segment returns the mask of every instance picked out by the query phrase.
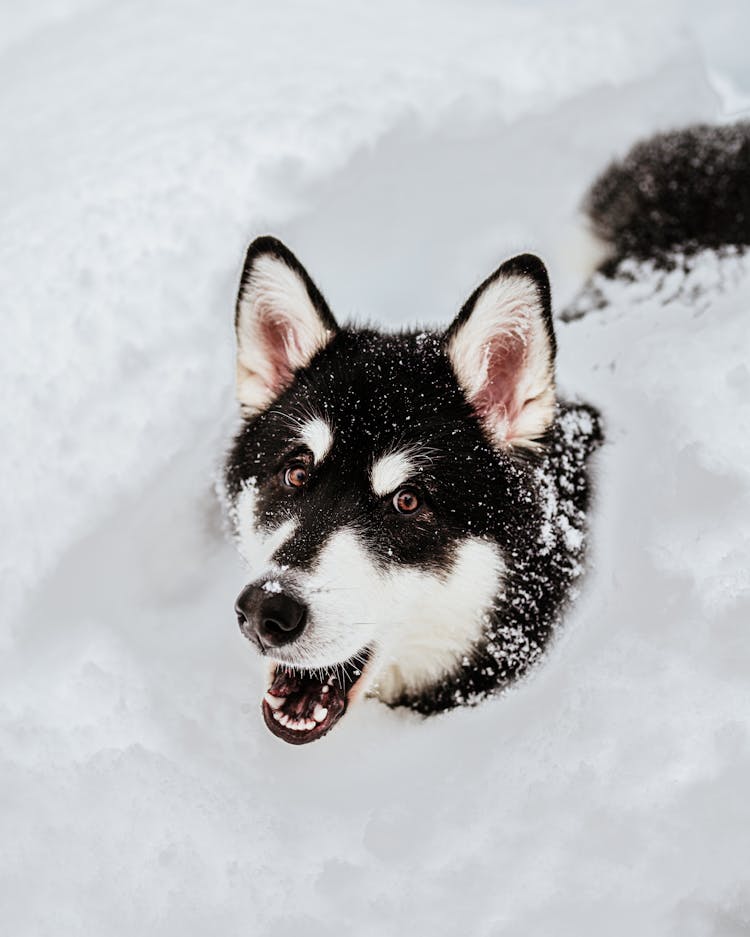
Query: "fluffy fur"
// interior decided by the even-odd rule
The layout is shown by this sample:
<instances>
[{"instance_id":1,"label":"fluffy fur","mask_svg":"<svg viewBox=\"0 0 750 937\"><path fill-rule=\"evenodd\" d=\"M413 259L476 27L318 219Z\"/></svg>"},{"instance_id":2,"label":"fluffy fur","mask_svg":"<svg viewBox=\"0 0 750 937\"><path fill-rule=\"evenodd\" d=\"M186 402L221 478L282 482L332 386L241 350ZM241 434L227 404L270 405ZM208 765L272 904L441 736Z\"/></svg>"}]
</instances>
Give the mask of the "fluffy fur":
<instances>
[{"instance_id":1,"label":"fluffy fur","mask_svg":"<svg viewBox=\"0 0 750 937\"><path fill-rule=\"evenodd\" d=\"M325 345L332 335L330 316L319 314L325 304L295 257L276 241L273 250L266 250L266 241L260 238L251 247L247 255L238 298L236 316L236 329L238 350L236 379L238 400L245 413L251 415L266 406L292 381L295 371L304 366Z\"/></svg>"},{"instance_id":2,"label":"fluffy fur","mask_svg":"<svg viewBox=\"0 0 750 937\"><path fill-rule=\"evenodd\" d=\"M370 472L372 488L376 495L383 496L395 491L409 480L417 471L419 467L429 461L429 456L421 453L415 448L399 449L387 452L376 459Z\"/></svg>"},{"instance_id":3,"label":"fluffy fur","mask_svg":"<svg viewBox=\"0 0 750 937\"><path fill-rule=\"evenodd\" d=\"M319 463L323 461L330 450L333 443L333 431L327 422L319 417L311 417L300 426L298 437L300 443L308 448L312 453L315 463Z\"/></svg>"},{"instance_id":4,"label":"fluffy fur","mask_svg":"<svg viewBox=\"0 0 750 937\"><path fill-rule=\"evenodd\" d=\"M324 735L363 691L425 714L479 701L524 674L543 652L582 576L590 499L589 458L602 439L598 413L587 405L566 403L556 396L554 366L556 349L548 278L542 261L528 254L504 263L474 291L448 330L390 334L338 325L308 274L286 247L268 236L253 243L248 252L237 303L238 395L244 418L227 460L225 482L230 516L252 580L237 602L241 628L271 663L263 718L274 733L295 745ZM620 259L635 255L663 259L676 248L747 243L748 128L696 128L641 144L597 181L587 202L595 232L609 243L611 275Z\"/></svg>"},{"instance_id":5,"label":"fluffy fur","mask_svg":"<svg viewBox=\"0 0 750 937\"><path fill-rule=\"evenodd\" d=\"M499 446L536 447L553 421L555 408L554 358L555 344L551 319L550 292L546 272L539 259L531 255L521 255L503 266L482 284L470 299L452 330L447 344L448 354L460 384L491 437Z\"/></svg>"},{"instance_id":6,"label":"fluffy fur","mask_svg":"<svg viewBox=\"0 0 750 937\"><path fill-rule=\"evenodd\" d=\"M294 641L264 651L280 665L320 672L368 656L361 687L392 705L404 704L425 713L475 701L523 673L540 654L583 567L584 518L589 496L585 462L601 436L594 410L554 400L554 344L546 271L538 259L525 255L505 264L472 295L449 331L389 334L335 326L319 292L305 295L298 288L315 289L284 246L268 238L251 246L238 302L238 367L249 370L248 336L261 334L258 323L272 315L267 297L281 297L284 323L293 323L296 334L317 337L305 348L316 349L303 367L296 366L302 343L298 340L254 347L253 373L282 375L272 407L240 390L240 403L256 412L244 422L227 463L226 485L238 541L257 587L290 597L305 607L305 628ZM402 486L417 496L419 507L410 517L398 512L394 500ZM310 477L301 491L284 484L288 467L302 465ZM261 264L264 300L247 288L259 281L254 266ZM538 449L536 459L522 455L531 445ZM273 386L271 377L263 381L263 395Z\"/></svg>"},{"instance_id":7,"label":"fluffy fur","mask_svg":"<svg viewBox=\"0 0 750 937\"><path fill-rule=\"evenodd\" d=\"M593 185L584 206L596 235L609 245L609 257L604 265L605 273L612 275L622 259L650 260L661 266L672 267L676 255L689 255L703 249L721 249L730 245L742 247L750 244L750 122L746 121L722 126L700 125L657 135L634 146L623 159L612 163Z\"/></svg>"}]
</instances>

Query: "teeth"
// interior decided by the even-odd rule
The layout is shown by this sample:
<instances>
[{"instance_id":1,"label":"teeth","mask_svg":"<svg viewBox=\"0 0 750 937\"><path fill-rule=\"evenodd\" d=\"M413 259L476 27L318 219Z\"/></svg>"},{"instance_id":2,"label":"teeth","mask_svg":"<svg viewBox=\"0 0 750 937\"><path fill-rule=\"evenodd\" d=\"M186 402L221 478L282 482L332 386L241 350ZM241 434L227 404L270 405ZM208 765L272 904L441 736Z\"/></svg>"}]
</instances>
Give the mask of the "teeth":
<instances>
[{"instance_id":1,"label":"teeth","mask_svg":"<svg viewBox=\"0 0 750 937\"><path fill-rule=\"evenodd\" d=\"M305 720L303 719L298 721L289 720L288 728L292 729L296 731L303 731L308 730L315 727L316 723L312 720Z\"/></svg>"},{"instance_id":2,"label":"teeth","mask_svg":"<svg viewBox=\"0 0 750 937\"><path fill-rule=\"evenodd\" d=\"M281 709L287 701L287 697L277 697L267 692L264 697L272 711L273 718L282 725L294 731L308 731L315 728L327 718L328 708L317 702L314 708L312 718L293 719ZM329 688L325 685L322 691L327 692Z\"/></svg>"},{"instance_id":3,"label":"teeth","mask_svg":"<svg viewBox=\"0 0 750 937\"><path fill-rule=\"evenodd\" d=\"M283 706L286 700L286 697L277 697L267 692L264 698L265 700L272 709L277 710Z\"/></svg>"},{"instance_id":4,"label":"teeth","mask_svg":"<svg viewBox=\"0 0 750 937\"><path fill-rule=\"evenodd\" d=\"M317 722L313 719L302 719L298 721L291 719L285 714L275 710L273 714L274 719L284 726L294 731L308 731L317 727Z\"/></svg>"}]
</instances>

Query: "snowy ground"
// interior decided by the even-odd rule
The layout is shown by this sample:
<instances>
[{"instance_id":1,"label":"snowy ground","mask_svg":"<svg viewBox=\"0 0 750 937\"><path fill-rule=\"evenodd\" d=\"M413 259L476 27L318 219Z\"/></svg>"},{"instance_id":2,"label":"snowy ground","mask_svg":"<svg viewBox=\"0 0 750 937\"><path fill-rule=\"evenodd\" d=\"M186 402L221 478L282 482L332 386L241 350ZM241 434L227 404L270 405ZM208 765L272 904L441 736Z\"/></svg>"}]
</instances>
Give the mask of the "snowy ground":
<instances>
[{"instance_id":1,"label":"snowy ground","mask_svg":"<svg viewBox=\"0 0 750 937\"><path fill-rule=\"evenodd\" d=\"M472 287L508 253L528 247L548 258L560 308L582 283L573 230L579 197L606 160L651 130L740 113L750 105L749 10L743 2L520 3L388 2L374 4L41 2L23 7L4 0L0 33L2 384L0 748L0 928L8 935L456 935L663 935L727 937L750 933L750 441L750 261L704 258L688 279L676 275L657 291L647 269L631 287L604 284L611 308L559 327L561 385L605 411L609 441L598 461L599 495L588 589L551 652L529 680L495 703L427 722L367 702L322 742L297 750L272 738L259 716L260 672L231 614L243 572L220 530L210 478L233 419L231 309L244 247L252 235L271 230L291 243L339 314L387 322L448 320Z\"/></svg>"}]
</instances>

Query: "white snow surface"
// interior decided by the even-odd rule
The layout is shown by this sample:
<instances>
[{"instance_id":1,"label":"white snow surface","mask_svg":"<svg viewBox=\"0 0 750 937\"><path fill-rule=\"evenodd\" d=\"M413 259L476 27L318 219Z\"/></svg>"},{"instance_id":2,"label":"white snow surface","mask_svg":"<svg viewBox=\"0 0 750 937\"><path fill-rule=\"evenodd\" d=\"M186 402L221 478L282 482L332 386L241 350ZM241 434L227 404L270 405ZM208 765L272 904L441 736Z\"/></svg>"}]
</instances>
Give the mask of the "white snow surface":
<instances>
[{"instance_id":1,"label":"white snow surface","mask_svg":"<svg viewBox=\"0 0 750 937\"><path fill-rule=\"evenodd\" d=\"M426 721L366 700L323 741L297 749L272 737L261 720L262 671L235 624L232 606L244 573L221 528L211 481L234 420L232 306L244 249L251 236L270 230L285 239L309 268L338 314L389 323L447 322L476 283L516 249L533 249L549 261L558 307L573 297L585 276L585 257L575 236L577 202L598 170L636 139L657 129L732 116L750 99L750 8L739 2L545 2L222 3L77 0L20 5L4 0L0 33L2 382L0 712L0 929L7 935L456 935L737 935L750 933L750 263L704 256L689 277L676 272L656 290L654 272L640 267L633 285L601 283L609 308L558 327L560 385L603 409L608 442L597 458L598 493L587 587L551 651L528 679L494 702Z\"/></svg>"}]
</instances>

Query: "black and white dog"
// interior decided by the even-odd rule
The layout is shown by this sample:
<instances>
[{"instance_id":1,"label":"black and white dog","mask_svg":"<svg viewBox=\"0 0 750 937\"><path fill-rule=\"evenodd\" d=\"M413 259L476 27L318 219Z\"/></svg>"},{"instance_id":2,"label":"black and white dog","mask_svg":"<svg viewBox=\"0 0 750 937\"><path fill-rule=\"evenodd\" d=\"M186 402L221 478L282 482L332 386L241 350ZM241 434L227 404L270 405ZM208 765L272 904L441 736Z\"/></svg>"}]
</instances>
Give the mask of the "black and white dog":
<instances>
[{"instance_id":1,"label":"black and white dog","mask_svg":"<svg viewBox=\"0 0 750 937\"><path fill-rule=\"evenodd\" d=\"M555 386L555 343L548 277L542 261L528 253L506 261L474 291L447 331L390 334L338 325L319 290L294 255L276 239L263 236L248 249L236 308L237 392L244 419L226 464L225 485L231 522L252 578L235 603L241 630L270 664L269 686L261 707L267 727L284 741L299 744L323 737L362 693L427 714L482 700L526 672L544 649L582 573L590 488L587 461L602 439L599 417L593 407L559 401ZM727 205L727 219L697 221L684 193L676 195L671 181L688 171L696 151L714 148L702 161L723 159L727 147L716 129L700 128L656 139L609 170L592 189L588 209L597 230L611 244L610 270L614 276L619 260L640 251L666 257L677 245L686 250L715 234L722 242L741 243L747 227ZM738 131L747 156L748 128Z\"/></svg>"}]
</instances>

